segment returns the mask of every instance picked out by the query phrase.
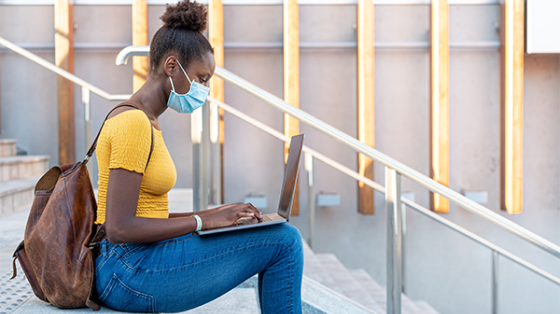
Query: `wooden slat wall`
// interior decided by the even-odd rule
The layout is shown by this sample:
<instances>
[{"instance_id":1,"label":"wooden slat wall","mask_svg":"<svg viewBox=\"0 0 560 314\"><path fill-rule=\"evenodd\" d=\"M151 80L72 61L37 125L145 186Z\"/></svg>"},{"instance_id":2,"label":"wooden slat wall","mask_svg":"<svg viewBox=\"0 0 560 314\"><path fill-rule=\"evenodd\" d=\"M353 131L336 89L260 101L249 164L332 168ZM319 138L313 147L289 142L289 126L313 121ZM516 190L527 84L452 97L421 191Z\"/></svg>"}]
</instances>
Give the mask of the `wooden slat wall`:
<instances>
[{"instance_id":1,"label":"wooden slat wall","mask_svg":"<svg viewBox=\"0 0 560 314\"><path fill-rule=\"evenodd\" d=\"M210 42L214 49L214 55L216 66L224 67L224 46L223 23L223 5L221 0L210 0L208 5L209 11L209 36ZM219 120L218 137L219 145L214 147L219 148L220 161L220 169L219 169L221 180L220 201L224 200L224 184L223 170L224 160L223 156L224 132L224 122L223 118L224 114L224 110L218 107ZM210 96L223 102L225 98L224 91L224 81L214 75L210 83Z\"/></svg>"},{"instance_id":2,"label":"wooden slat wall","mask_svg":"<svg viewBox=\"0 0 560 314\"><path fill-rule=\"evenodd\" d=\"M58 75L58 120L59 158L58 162L61 164L67 164L75 162L75 135L74 112L74 83ZM74 73L73 27L73 21L72 14L73 10L72 5L69 0L57 0L54 5L55 41L55 64L59 67L71 73Z\"/></svg>"},{"instance_id":3,"label":"wooden slat wall","mask_svg":"<svg viewBox=\"0 0 560 314\"><path fill-rule=\"evenodd\" d=\"M132 41L134 46L148 46L148 11L147 0L134 0L132 7ZM133 64L133 91L136 92L146 81L148 74L148 58L146 57L137 56L132 58Z\"/></svg>"},{"instance_id":4,"label":"wooden slat wall","mask_svg":"<svg viewBox=\"0 0 560 314\"><path fill-rule=\"evenodd\" d=\"M358 24L357 28L358 38L358 140L374 148L375 140L374 86L374 8L371 0L359 0L357 9L358 13ZM366 185L362 182L358 182L358 188L359 212L363 214L374 214L374 189ZM364 176L373 180L374 171L373 162L371 159L362 154L358 154L358 162L359 174Z\"/></svg>"},{"instance_id":5,"label":"wooden slat wall","mask_svg":"<svg viewBox=\"0 0 560 314\"><path fill-rule=\"evenodd\" d=\"M283 36L284 50L283 54L284 68L284 97L285 101L294 106L299 108L299 100L300 102L299 90L299 8L296 0L284 0L283 7ZM286 136L292 136L299 133L299 121L285 113L284 122L284 132ZM299 189L296 188L291 215L299 215ZM289 148L289 144L285 144L285 161L287 156Z\"/></svg>"},{"instance_id":6,"label":"wooden slat wall","mask_svg":"<svg viewBox=\"0 0 560 314\"><path fill-rule=\"evenodd\" d=\"M430 169L432 178L436 181L446 186L449 186L449 58L448 29L449 13L447 0L432 0L431 9L431 83L430 146ZM431 208L437 212L446 213L449 211L449 200L437 194L431 193Z\"/></svg>"},{"instance_id":7,"label":"wooden slat wall","mask_svg":"<svg viewBox=\"0 0 560 314\"><path fill-rule=\"evenodd\" d=\"M523 93L524 67L524 0L508 0L502 6L502 89L502 103L501 114L502 118L501 129L501 208L512 214L521 213L523 206Z\"/></svg>"}]
</instances>

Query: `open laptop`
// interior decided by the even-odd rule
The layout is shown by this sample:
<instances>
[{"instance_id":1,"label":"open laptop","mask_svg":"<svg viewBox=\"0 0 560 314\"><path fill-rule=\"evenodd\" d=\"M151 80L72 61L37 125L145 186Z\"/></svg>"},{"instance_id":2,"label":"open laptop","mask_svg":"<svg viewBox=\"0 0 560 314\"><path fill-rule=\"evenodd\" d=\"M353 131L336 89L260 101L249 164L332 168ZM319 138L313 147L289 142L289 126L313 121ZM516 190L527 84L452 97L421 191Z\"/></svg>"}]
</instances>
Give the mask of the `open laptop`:
<instances>
[{"instance_id":1,"label":"open laptop","mask_svg":"<svg viewBox=\"0 0 560 314\"><path fill-rule=\"evenodd\" d=\"M203 235L247 229L260 227L283 223L289 221L296 185L299 169L300 158L303 144L304 134L299 134L291 138L290 146L280 198L277 213L263 215L262 222L255 218L242 218L237 220L236 225L221 228L199 231L198 234Z\"/></svg>"}]
</instances>

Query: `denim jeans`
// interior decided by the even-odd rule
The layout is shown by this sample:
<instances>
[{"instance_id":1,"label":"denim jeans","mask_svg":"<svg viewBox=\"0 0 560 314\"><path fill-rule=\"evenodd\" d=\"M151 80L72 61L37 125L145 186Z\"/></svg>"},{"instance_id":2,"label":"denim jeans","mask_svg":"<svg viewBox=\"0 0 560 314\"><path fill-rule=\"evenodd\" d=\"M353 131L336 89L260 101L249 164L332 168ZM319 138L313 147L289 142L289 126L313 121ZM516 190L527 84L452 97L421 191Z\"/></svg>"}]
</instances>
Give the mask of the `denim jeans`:
<instances>
[{"instance_id":1,"label":"denim jeans","mask_svg":"<svg viewBox=\"0 0 560 314\"><path fill-rule=\"evenodd\" d=\"M297 229L287 223L282 224L219 234L200 236L191 234L155 243L142 243L112 244L105 240L101 242L101 252L96 261L96 290L100 299L107 307L117 310L135 312L179 312L195 308L219 297L254 275L259 273L259 301L262 313L301 313L301 289L303 266L303 255L301 235Z\"/></svg>"}]
</instances>

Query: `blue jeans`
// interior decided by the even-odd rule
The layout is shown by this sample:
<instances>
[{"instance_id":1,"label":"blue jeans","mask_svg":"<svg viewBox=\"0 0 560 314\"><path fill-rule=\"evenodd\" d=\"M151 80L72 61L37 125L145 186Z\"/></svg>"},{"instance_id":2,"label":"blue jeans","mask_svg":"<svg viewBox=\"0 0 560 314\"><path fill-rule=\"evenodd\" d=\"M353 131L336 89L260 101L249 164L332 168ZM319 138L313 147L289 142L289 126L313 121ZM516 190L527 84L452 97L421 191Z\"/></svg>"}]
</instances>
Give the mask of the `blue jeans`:
<instances>
[{"instance_id":1,"label":"blue jeans","mask_svg":"<svg viewBox=\"0 0 560 314\"><path fill-rule=\"evenodd\" d=\"M155 243L130 244L112 244L105 240L101 242L101 252L96 261L96 290L101 301L111 309L134 312L179 312L195 308L219 297L254 275L259 273L259 301L262 313L301 313L301 289L303 266L303 256L301 235L297 229L287 223L271 226L212 235L200 236L191 234Z\"/></svg>"}]
</instances>

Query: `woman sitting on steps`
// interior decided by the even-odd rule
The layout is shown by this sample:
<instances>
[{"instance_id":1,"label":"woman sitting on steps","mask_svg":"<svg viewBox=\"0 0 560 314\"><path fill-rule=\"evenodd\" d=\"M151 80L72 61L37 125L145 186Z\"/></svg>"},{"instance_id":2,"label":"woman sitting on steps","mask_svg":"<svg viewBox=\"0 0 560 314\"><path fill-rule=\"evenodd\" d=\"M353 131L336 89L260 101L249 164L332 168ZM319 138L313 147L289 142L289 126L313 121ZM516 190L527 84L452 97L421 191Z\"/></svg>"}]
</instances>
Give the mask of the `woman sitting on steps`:
<instances>
[{"instance_id":1,"label":"woman sitting on steps","mask_svg":"<svg viewBox=\"0 0 560 314\"><path fill-rule=\"evenodd\" d=\"M162 17L164 24L155 34L151 43L149 75L145 83L127 102L137 108L119 107L111 113L101 132L97 147L97 157L99 168L99 196L97 224L105 224L108 238L102 241L96 261L95 286L100 300L107 306L116 310L136 312L181 312L200 306L224 294L255 274L259 274L259 301L262 313L301 313L301 288L303 265L302 241L299 231L287 223L244 231L237 231L201 237L193 234L197 230L231 226L241 217L263 217L252 204L239 203L226 205L196 213L168 214L168 193L176 182L176 169L163 140L158 118L169 107L181 113L190 113L202 105L208 94L208 82L214 73L215 66L212 47L202 33L206 29L207 15L205 6L187 1L168 7Z\"/></svg>"}]
</instances>

